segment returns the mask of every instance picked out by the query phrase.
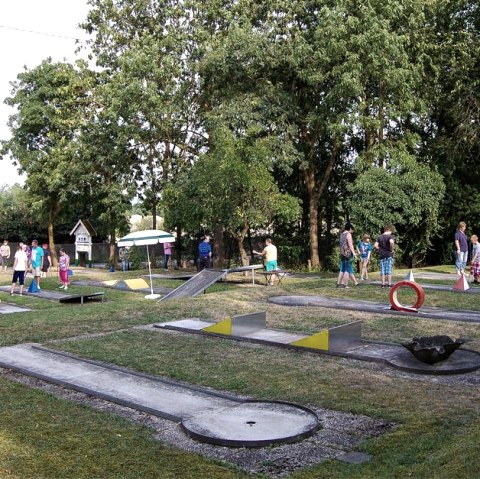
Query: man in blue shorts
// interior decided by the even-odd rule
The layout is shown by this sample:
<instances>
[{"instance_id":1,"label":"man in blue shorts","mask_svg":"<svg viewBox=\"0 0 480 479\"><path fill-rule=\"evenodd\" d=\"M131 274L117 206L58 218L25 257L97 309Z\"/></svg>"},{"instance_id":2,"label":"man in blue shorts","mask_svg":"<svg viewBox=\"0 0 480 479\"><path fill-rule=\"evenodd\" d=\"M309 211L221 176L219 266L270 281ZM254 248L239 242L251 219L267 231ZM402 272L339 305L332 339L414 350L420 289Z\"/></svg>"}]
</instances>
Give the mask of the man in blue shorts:
<instances>
[{"instance_id":1,"label":"man in blue shorts","mask_svg":"<svg viewBox=\"0 0 480 479\"><path fill-rule=\"evenodd\" d=\"M340 270L337 282L337 287L349 288L348 284L349 278L352 280L354 285L357 286L358 284L355 277L353 267L353 262L357 257L353 243L353 236L352 238L353 228L352 224L348 222L345 225L344 231L340 235L339 241L340 255Z\"/></svg>"},{"instance_id":2,"label":"man in blue shorts","mask_svg":"<svg viewBox=\"0 0 480 479\"><path fill-rule=\"evenodd\" d=\"M379 251L380 268L381 282L381 288L392 287L393 256L394 248L394 237L392 236L393 228L391 224L384 225L384 233L380 235L374 245L375 249Z\"/></svg>"}]
</instances>

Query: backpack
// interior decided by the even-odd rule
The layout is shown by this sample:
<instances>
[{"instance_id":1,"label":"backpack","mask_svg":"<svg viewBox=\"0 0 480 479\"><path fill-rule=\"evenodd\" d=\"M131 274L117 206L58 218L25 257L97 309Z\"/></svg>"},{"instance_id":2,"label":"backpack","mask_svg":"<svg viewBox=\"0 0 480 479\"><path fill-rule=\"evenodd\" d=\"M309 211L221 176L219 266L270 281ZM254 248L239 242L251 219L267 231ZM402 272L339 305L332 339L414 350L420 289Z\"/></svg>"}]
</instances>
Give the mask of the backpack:
<instances>
[{"instance_id":1,"label":"backpack","mask_svg":"<svg viewBox=\"0 0 480 479\"><path fill-rule=\"evenodd\" d=\"M343 232L340 236L340 254L343 256L348 258L348 257L352 256L352 252L348 244L347 237L348 233Z\"/></svg>"}]
</instances>

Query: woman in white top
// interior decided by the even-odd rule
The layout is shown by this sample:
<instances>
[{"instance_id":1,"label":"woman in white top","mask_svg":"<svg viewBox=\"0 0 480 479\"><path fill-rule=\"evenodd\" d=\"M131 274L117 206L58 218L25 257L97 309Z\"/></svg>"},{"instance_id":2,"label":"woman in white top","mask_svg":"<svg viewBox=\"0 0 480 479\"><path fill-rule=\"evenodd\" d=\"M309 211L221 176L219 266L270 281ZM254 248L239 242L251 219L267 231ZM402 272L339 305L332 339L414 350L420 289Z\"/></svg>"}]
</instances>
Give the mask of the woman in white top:
<instances>
[{"instance_id":1,"label":"woman in white top","mask_svg":"<svg viewBox=\"0 0 480 479\"><path fill-rule=\"evenodd\" d=\"M25 245L19 246L15 254L14 261L13 271L14 271L11 288L10 295L14 295L15 288L17 281L19 281L20 287L19 294L22 295L23 291L25 278L25 274L28 268L28 257L26 251Z\"/></svg>"}]
</instances>

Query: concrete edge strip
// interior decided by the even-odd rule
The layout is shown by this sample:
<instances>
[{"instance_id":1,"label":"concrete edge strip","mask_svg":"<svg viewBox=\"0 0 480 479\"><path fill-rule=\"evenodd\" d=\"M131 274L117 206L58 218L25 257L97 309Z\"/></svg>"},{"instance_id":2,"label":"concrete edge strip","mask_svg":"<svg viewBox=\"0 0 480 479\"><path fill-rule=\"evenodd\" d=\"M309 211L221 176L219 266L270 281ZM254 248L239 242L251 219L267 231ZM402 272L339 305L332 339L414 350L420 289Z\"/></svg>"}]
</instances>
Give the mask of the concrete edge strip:
<instances>
[{"instance_id":1,"label":"concrete edge strip","mask_svg":"<svg viewBox=\"0 0 480 479\"><path fill-rule=\"evenodd\" d=\"M142 411L171 421L180 422L183 418L173 415L141 405L137 403L120 399L112 395L101 393L92 389L79 386L70 382L53 378L49 376L34 372L25 368L16 366L0 361L0 367L11 370L21 374L39 379L46 382L70 389L118 404L133 409Z\"/></svg>"},{"instance_id":2,"label":"concrete edge strip","mask_svg":"<svg viewBox=\"0 0 480 479\"><path fill-rule=\"evenodd\" d=\"M204 388L166 378L139 372L109 363L82 358L67 352L52 349L37 345L31 345L32 349L50 353L56 355L65 357L110 370L119 372L165 384L172 386L179 387L195 392L209 395L241 403L245 401L244 400L235 396L210 390L209 388Z\"/></svg>"}]
</instances>

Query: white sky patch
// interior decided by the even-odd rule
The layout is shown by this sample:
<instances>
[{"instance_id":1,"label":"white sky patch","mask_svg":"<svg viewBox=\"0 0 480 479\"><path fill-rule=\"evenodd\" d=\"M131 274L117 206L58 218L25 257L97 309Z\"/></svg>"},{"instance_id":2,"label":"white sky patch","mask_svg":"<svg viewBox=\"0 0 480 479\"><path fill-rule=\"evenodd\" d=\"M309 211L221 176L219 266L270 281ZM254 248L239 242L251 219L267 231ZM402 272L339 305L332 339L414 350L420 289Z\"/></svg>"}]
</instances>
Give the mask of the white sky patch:
<instances>
[{"instance_id":1,"label":"white sky patch","mask_svg":"<svg viewBox=\"0 0 480 479\"><path fill-rule=\"evenodd\" d=\"M78 24L84 21L90 8L87 4L87 0L17 0L13 1L3 0L0 6L0 43L2 47L0 75L0 140L6 140L10 138L10 132L7 126L8 116L14 113L13 109L2 102L11 95L11 87L10 82L15 81L18 74L24 71L24 66L31 70L48 57L52 57L52 61L67 61L72 63L79 58L74 52L78 46L74 39L86 40L87 36L86 32L79 28ZM0 160L0 185L11 185L15 183L23 183L24 179L19 176L9 157L5 157Z\"/></svg>"}]
</instances>

